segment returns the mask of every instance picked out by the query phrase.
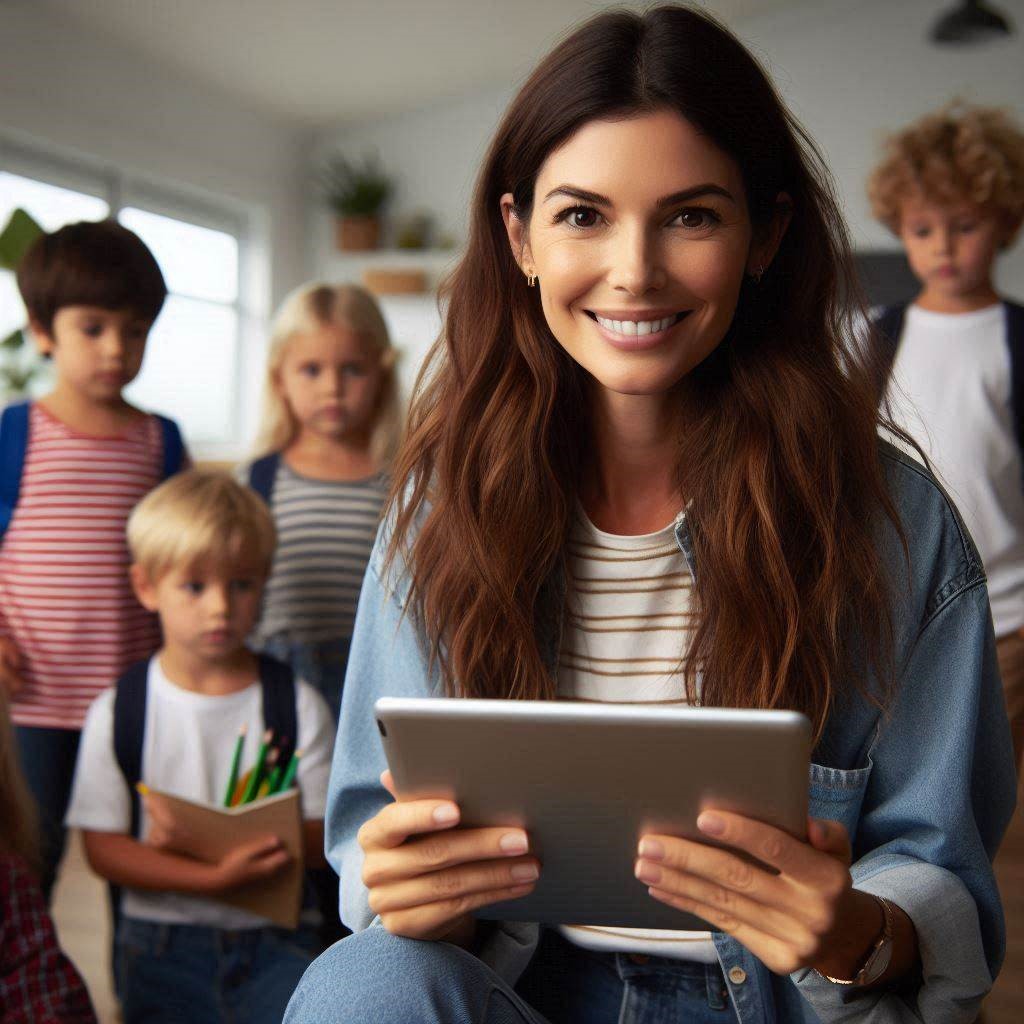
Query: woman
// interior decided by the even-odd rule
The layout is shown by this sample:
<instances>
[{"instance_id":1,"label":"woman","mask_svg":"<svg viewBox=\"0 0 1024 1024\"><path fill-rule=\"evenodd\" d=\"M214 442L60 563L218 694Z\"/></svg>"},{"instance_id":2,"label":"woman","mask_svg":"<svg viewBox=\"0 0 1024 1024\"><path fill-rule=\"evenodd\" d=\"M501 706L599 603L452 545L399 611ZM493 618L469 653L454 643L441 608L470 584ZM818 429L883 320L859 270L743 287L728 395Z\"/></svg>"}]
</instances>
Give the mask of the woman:
<instances>
[{"instance_id":1,"label":"woman","mask_svg":"<svg viewBox=\"0 0 1024 1024\"><path fill-rule=\"evenodd\" d=\"M760 68L733 37L701 13L667 6L641 16L618 12L597 16L552 51L515 98L488 152L475 197L468 252L451 281L445 332L416 403L394 479L403 481L369 567L356 624L328 811L328 852L342 879L342 916L359 934L330 950L306 973L286 1020L505 1021L970 1021L999 964L1004 940L991 860L1013 808L1014 775L982 569L954 509L924 468L878 439L872 372L850 346L854 288L843 223L813 147L785 111ZM473 909L529 891L541 866L518 829L458 829L458 807L446 801L390 802L371 706L381 694L662 701L802 710L816 727L808 842L729 813L702 813L700 828L773 864L778 873L754 869L730 853L666 836L642 837L635 872L654 899L700 915L715 931L659 933L476 923Z\"/></svg>"}]
</instances>

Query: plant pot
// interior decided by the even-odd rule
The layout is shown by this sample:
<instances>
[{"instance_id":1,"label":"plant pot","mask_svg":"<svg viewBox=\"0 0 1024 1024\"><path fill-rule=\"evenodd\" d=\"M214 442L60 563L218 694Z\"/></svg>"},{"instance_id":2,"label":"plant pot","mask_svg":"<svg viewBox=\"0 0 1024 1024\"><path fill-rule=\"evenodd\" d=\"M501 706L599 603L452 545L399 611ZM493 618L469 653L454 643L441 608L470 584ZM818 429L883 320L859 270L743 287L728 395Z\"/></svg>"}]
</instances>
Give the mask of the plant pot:
<instances>
[{"instance_id":1,"label":"plant pot","mask_svg":"<svg viewBox=\"0 0 1024 1024\"><path fill-rule=\"evenodd\" d=\"M368 216L346 216L336 218L336 243L339 250L346 251L362 251L375 249L378 245L380 232L380 222L376 217Z\"/></svg>"}]
</instances>

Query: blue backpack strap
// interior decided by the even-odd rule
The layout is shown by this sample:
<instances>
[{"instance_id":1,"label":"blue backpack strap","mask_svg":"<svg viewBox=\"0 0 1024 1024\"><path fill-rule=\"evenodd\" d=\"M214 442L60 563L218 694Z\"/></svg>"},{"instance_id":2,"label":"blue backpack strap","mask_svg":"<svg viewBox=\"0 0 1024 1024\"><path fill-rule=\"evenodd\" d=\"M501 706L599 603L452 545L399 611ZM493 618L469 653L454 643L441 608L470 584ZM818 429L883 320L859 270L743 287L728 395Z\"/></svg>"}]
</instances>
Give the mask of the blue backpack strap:
<instances>
[{"instance_id":1,"label":"blue backpack strap","mask_svg":"<svg viewBox=\"0 0 1024 1024\"><path fill-rule=\"evenodd\" d=\"M1015 434L1022 457L1024 460L1024 306L1009 302L1005 302L1011 381L1011 409Z\"/></svg>"},{"instance_id":2,"label":"blue backpack strap","mask_svg":"<svg viewBox=\"0 0 1024 1024\"><path fill-rule=\"evenodd\" d=\"M0 539L1 541L11 521L18 499L28 440L30 403L25 401L8 405L0 416L0 479Z\"/></svg>"},{"instance_id":3,"label":"blue backpack strap","mask_svg":"<svg viewBox=\"0 0 1024 1024\"><path fill-rule=\"evenodd\" d=\"M142 758L146 713L149 658L131 666L117 682L114 704L114 717L113 740L115 757L125 779L131 801L131 834L138 839L140 833L141 815L140 798L135 786L141 779Z\"/></svg>"},{"instance_id":4,"label":"blue backpack strap","mask_svg":"<svg viewBox=\"0 0 1024 1024\"><path fill-rule=\"evenodd\" d=\"M163 445L163 463L161 480L165 480L179 471L182 467L184 456L184 443L178 426L174 420L159 414L155 414L161 428Z\"/></svg>"},{"instance_id":5,"label":"blue backpack strap","mask_svg":"<svg viewBox=\"0 0 1024 1024\"><path fill-rule=\"evenodd\" d=\"M262 653L259 657L259 672L262 691L262 703L264 727L273 730L274 742L280 752L279 763L286 766L295 750L298 728L296 703L297 689L293 671L288 665Z\"/></svg>"},{"instance_id":6,"label":"blue backpack strap","mask_svg":"<svg viewBox=\"0 0 1024 1024\"><path fill-rule=\"evenodd\" d=\"M264 501L269 507L272 502L272 495L281 457L280 452L273 452L254 461L251 465L249 471L249 485Z\"/></svg>"}]
</instances>

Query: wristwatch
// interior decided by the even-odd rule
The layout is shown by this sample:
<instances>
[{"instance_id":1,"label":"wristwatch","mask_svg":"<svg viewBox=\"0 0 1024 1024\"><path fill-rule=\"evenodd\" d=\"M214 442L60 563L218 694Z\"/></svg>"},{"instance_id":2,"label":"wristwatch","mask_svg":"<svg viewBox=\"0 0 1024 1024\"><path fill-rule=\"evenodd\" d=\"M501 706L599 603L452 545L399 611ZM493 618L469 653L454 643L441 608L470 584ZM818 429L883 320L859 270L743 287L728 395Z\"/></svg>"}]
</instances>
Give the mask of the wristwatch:
<instances>
[{"instance_id":1,"label":"wristwatch","mask_svg":"<svg viewBox=\"0 0 1024 1024\"><path fill-rule=\"evenodd\" d=\"M845 986L864 986L869 985L878 979L890 965L893 947L893 932L894 918L892 905L882 897L872 894L883 910L883 929L873 944L864 963L852 979L843 979L822 975L832 983Z\"/></svg>"}]
</instances>

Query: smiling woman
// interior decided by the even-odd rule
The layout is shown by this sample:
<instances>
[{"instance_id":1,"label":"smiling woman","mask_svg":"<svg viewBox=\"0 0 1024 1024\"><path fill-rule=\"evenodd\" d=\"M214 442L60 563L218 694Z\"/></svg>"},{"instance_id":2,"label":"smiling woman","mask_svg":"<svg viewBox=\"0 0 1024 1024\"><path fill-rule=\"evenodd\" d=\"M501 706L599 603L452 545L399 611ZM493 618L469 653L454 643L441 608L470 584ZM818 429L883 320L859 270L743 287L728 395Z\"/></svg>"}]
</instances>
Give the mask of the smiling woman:
<instances>
[{"instance_id":1,"label":"smiling woman","mask_svg":"<svg viewBox=\"0 0 1024 1024\"><path fill-rule=\"evenodd\" d=\"M694 1022L970 1021L1001 960L1004 938L991 860L1013 808L1015 781L982 568L953 508L927 472L878 438L873 372L852 339L858 307L845 231L821 161L749 53L716 22L686 7L659 7L644 14L604 13L582 26L544 59L512 102L486 156L474 198L468 252L449 283L446 325L413 405L409 434L396 462L391 509L371 560L357 617L329 801L327 851L342 880L342 917L357 934L329 950L307 973L290 1006L287 1021ZM523 828L458 828L460 808L449 800L395 800L371 713L377 696L440 696L569 699L799 709L816 733L807 840L716 808L703 810L694 826L772 866L767 871L720 849L661 834L639 836L634 875L649 898L698 916L711 926L702 932L476 923L473 910L528 893L544 868Z\"/></svg>"}]
</instances>

